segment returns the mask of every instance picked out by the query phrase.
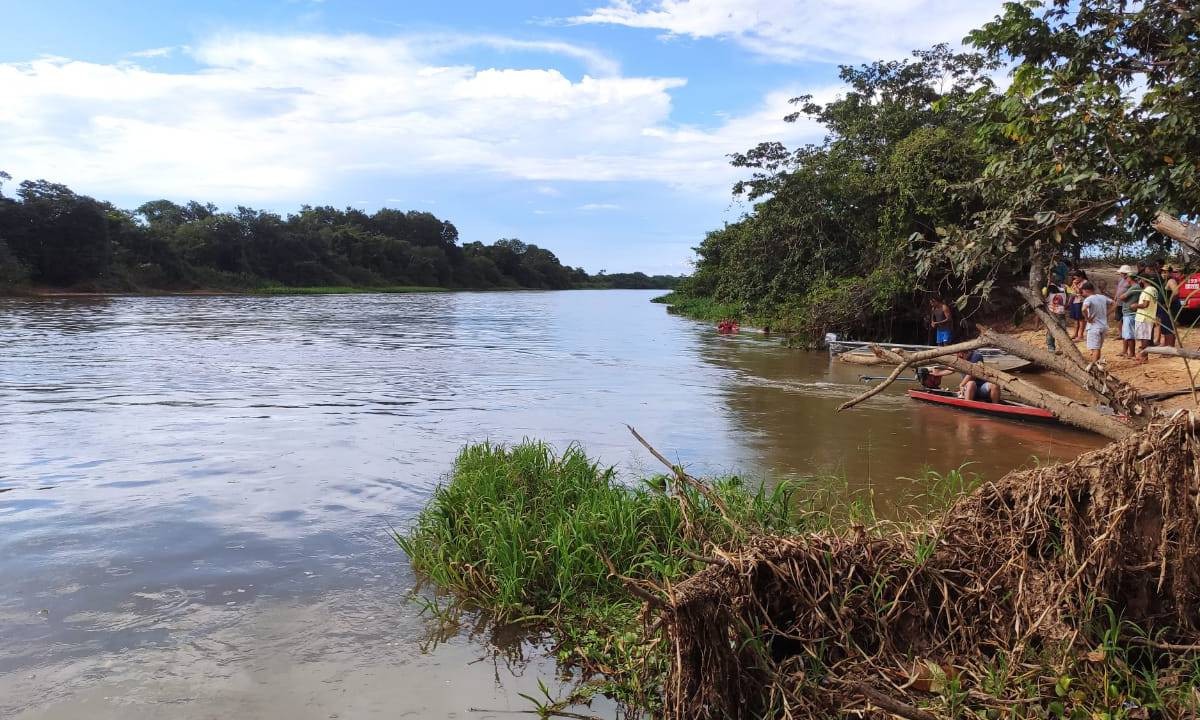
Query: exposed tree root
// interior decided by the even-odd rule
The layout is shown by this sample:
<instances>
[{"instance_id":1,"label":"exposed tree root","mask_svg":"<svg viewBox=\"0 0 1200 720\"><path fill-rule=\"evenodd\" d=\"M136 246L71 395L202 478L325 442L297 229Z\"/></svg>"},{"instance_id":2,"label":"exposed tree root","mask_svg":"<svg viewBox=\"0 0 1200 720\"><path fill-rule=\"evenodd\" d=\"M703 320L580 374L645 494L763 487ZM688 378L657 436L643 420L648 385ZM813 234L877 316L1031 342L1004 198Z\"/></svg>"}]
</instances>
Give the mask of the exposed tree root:
<instances>
[{"instance_id":1,"label":"exposed tree root","mask_svg":"<svg viewBox=\"0 0 1200 720\"><path fill-rule=\"evenodd\" d=\"M942 669L946 676L1000 654L1020 658L1022 650L1076 647L1098 608L1105 605L1142 628L1162 651L1191 647L1200 640L1200 477L1197 416L1183 413L1069 463L1014 472L963 497L936 521L921 529L875 534L864 529L790 537L758 537L672 588L669 605L659 612L674 656L664 688L665 718L819 717L864 703L913 720L928 720L931 715L919 707L929 699L930 682L913 674L914 662ZM981 694L967 686L969 698Z\"/></svg>"}]
</instances>

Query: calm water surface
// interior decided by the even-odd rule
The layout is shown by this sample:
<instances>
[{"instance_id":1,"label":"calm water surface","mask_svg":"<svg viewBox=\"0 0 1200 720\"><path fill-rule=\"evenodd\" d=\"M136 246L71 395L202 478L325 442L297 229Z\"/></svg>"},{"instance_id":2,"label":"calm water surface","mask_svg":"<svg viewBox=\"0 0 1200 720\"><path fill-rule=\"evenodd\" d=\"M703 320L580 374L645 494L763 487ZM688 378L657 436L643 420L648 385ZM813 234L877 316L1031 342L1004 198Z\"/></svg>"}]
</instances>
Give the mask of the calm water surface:
<instances>
[{"instance_id":1,"label":"calm water surface","mask_svg":"<svg viewBox=\"0 0 1200 720\"><path fill-rule=\"evenodd\" d=\"M575 442L631 475L658 469L623 427L629 422L666 453L699 473L741 472L770 479L831 469L886 498L909 491L924 465L945 471L969 459L972 470L993 478L1036 457L1071 457L1100 442L1080 433L971 416L909 401L897 389L858 410L836 415L833 408L862 389L859 367L831 365L826 355L793 351L758 336L719 337L706 325L667 315L647 291L242 298L0 299L0 718L260 718L492 717L471 708L526 709L516 692L536 692L536 678L553 679L555 670L529 646L526 658L493 659L484 640L460 637L430 648L428 624L404 598L415 580L386 531L409 522L465 442L540 437L561 446Z\"/></svg>"}]
</instances>

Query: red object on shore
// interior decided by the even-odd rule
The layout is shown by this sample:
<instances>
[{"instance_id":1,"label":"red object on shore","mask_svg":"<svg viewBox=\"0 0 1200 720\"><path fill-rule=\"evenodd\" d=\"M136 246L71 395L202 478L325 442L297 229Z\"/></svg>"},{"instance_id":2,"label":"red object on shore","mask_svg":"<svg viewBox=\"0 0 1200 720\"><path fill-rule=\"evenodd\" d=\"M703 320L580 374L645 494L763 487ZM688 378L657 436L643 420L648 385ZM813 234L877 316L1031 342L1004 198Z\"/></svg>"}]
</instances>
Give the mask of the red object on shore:
<instances>
[{"instance_id":1,"label":"red object on shore","mask_svg":"<svg viewBox=\"0 0 1200 720\"><path fill-rule=\"evenodd\" d=\"M998 403L961 399L956 393L945 390L910 389L907 394L914 399L982 413L1017 419L1040 421L1056 421L1057 417L1048 410L1010 401L1003 400Z\"/></svg>"},{"instance_id":2,"label":"red object on shore","mask_svg":"<svg viewBox=\"0 0 1200 720\"><path fill-rule=\"evenodd\" d=\"M739 327L737 323L727 321L723 321L717 325L718 332L725 334L726 333L733 333L738 331Z\"/></svg>"},{"instance_id":3,"label":"red object on shore","mask_svg":"<svg viewBox=\"0 0 1200 720\"><path fill-rule=\"evenodd\" d=\"M1187 310L1200 310L1200 273L1193 273L1181 282L1178 296L1182 303L1183 308Z\"/></svg>"}]
</instances>

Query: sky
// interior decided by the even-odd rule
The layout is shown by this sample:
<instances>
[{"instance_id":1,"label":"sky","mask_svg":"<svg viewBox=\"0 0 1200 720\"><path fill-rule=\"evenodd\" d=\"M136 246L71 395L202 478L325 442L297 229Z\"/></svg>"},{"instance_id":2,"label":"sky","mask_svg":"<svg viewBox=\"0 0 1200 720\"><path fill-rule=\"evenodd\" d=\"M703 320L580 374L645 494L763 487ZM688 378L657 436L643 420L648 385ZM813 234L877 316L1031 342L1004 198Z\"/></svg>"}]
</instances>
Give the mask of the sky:
<instances>
[{"instance_id":1,"label":"sky","mask_svg":"<svg viewBox=\"0 0 1200 720\"><path fill-rule=\"evenodd\" d=\"M830 100L839 94L838 65L899 58L937 42L953 43L1000 11L1000 0L446 0L130 0L118 3L89 0L0 1L0 168L19 180L45 178L129 209L155 198L257 207L286 214L304 204L426 210L457 225L464 242L514 237L553 250L565 264L610 272L686 273L703 233L740 218L749 208L730 194L740 172L728 165L728 156L767 140L796 145L821 140L823 131L811 122L784 123L789 98L805 93Z\"/></svg>"}]
</instances>

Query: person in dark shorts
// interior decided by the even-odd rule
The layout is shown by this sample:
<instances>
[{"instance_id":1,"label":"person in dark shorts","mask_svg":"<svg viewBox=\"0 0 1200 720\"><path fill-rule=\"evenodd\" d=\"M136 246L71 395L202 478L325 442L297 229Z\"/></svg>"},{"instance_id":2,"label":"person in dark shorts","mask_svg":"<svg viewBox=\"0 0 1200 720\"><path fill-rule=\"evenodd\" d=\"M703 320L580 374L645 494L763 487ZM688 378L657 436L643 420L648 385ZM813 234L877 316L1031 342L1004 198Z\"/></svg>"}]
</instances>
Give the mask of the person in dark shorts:
<instances>
[{"instance_id":1,"label":"person in dark shorts","mask_svg":"<svg viewBox=\"0 0 1200 720\"><path fill-rule=\"evenodd\" d=\"M952 311L942 298L934 296L930 301L931 317L931 326L935 332L935 344L940 347L951 343L953 336L953 320Z\"/></svg>"},{"instance_id":2,"label":"person in dark shorts","mask_svg":"<svg viewBox=\"0 0 1200 720\"><path fill-rule=\"evenodd\" d=\"M971 400L996 403L1000 402L1001 390L998 384L965 374L960 384L960 398ZM979 363L983 361L983 355L977 350L958 352L958 357L972 363Z\"/></svg>"}]
</instances>

